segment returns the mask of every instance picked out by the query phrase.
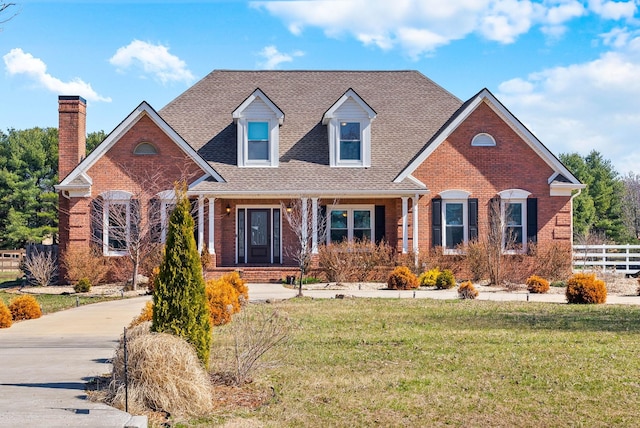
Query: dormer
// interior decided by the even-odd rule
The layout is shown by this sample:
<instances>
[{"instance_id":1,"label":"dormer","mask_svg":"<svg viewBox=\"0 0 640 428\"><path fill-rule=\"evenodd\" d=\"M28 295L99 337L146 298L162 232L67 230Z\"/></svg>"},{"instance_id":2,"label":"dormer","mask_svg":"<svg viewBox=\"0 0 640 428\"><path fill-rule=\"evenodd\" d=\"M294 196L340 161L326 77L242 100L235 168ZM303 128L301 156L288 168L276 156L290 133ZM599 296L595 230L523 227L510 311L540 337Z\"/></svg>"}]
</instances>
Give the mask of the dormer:
<instances>
[{"instance_id":1,"label":"dormer","mask_svg":"<svg viewBox=\"0 0 640 428\"><path fill-rule=\"evenodd\" d=\"M323 116L322 123L328 126L328 131L330 162L330 167L371 167L371 123L376 116L376 112L352 89L348 89L338 101L331 106Z\"/></svg>"},{"instance_id":2,"label":"dormer","mask_svg":"<svg viewBox=\"0 0 640 428\"><path fill-rule=\"evenodd\" d=\"M260 89L256 89L232 114L233 119L237 127L237 166L242 167L277 167L279 155L279 126L283 124L284 114Z\"/></svg>"}]
</instances>

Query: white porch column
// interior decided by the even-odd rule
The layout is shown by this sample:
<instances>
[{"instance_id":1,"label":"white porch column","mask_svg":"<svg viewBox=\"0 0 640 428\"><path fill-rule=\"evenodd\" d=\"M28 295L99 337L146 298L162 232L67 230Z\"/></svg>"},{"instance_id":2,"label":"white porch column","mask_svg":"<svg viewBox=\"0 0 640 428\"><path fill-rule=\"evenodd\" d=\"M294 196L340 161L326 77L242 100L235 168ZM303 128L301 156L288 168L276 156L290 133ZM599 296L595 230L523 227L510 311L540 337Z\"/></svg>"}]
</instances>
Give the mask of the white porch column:
<instances>
[{"instance_id":1,"label":"white porch column","mask_svg":"<svg viewBox=\"0 0 640 428\"><path fill-rule=\"evenodd\" d=\"M208 226L209 230L208 241L207 247L208 245L208 251L211 255L215 254L215 237L214 228L215 208L214 210L215 204L215 197L208 197L209 207Z\"/></svg>"},{"instance_id":2,"label":"white porch column","mask_svg":"<svg viewBox=\"0 0 640 428\"><path fill-rule=\"evenodd\" d=\"M405 254L408 252L408 225L407 221L408 211L408 197L401 197L402 201L402 253Z\"/></svg>"},{"instance_id":3,"label":"white porch column","mask_svg":"<svg viewBox=\"0 0 640 428\"><path fill-rule=\"evenodd\" d=\"M204 197L200 195L198 198L198 240L197 244L199 253L202 252L203 247L204 243Z\"/></svg>"},{"instance_id":4,"label":"white porch column","mask_svg":"<svg viewBox=\"0 0 640 428\"><path fill-rule=\"evenodd\" d=\"M318 198L312 198L312 254L317 254L318 252Z\"/></svg>"},{"instance_id":5,"label":"white porch column","mask_svg":"<svg viewBox=\"0 0 640 428\"><path fill-rule=\"evenodd\" d=\"M415 195L412 199L413 221L412 240L413 238L413 250L417 257L419 250L419 242L418 244L419 235L418 204L419 195Z\"/></svg>"},{"instance_id":6,"label":"white porch column","mask_svg":"<svg viewBox=\"0 0 640 428\"><path fill-rule=\"evenodd\" d=\"M301 198L302 222L302 234L303 242L307 242L308 236L308 198Z\"/></svg>"}]
</instances>

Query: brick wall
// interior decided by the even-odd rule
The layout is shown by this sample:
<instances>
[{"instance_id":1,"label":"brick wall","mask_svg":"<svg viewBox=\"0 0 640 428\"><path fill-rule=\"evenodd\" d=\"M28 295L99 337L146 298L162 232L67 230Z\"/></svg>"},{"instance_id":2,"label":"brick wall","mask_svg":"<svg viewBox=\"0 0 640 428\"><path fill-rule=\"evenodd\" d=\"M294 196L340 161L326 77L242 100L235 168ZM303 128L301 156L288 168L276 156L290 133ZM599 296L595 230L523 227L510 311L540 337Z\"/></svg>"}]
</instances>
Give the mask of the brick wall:
<instances>
[{"instance_id":1,"label":"brick wall","mask_svg":"<svg viewBox=\"0 0 640 428\"><path fill-rule=\"evenodd\" d=\"M479 206L479 235L486 233L489 211L489 201L500 191L514 188L526 190L531 193L530 198L538 198L538 241L555 240L567 241L571 239L570 218L570 198L562 196L549 197L550 189L547 179L552 175L553 171L487 104L483 103L417 168L413 175L426 184L431 193L421 198L419 209L419 238L422 249L431 247L431 199L444 190L463 190L471 192L470 198L478 198ZM487 133L493 136L496 141L496 147L471 147L471 139L479 133Z\"/></svg>"}]
</instances>

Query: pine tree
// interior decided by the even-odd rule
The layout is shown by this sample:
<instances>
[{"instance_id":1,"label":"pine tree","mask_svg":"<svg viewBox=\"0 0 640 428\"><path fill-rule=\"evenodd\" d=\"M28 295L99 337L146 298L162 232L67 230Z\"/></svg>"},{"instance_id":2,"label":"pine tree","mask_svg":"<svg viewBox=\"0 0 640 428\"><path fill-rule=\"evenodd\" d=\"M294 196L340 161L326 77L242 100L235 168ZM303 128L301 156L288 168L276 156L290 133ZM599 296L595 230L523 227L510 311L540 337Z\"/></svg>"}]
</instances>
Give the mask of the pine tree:
<instances>
[{"instance_id":1,"label":"pine tree","mask_svg":"<svg viewBox=\"0 0 640 428\"><path fill-rule=\"evenodd\" d=\"M186 185L176 186L177 204L169 220L165 252L160 268L154 291L154 305L152 331L169 333L183 338L195 347L199 358L206 367L208 364L211 340L211 327L206 300L205 286L200 259L193 234L194 223L190 213L190 204L186 194Z\"/></svg>"}]
</instances>

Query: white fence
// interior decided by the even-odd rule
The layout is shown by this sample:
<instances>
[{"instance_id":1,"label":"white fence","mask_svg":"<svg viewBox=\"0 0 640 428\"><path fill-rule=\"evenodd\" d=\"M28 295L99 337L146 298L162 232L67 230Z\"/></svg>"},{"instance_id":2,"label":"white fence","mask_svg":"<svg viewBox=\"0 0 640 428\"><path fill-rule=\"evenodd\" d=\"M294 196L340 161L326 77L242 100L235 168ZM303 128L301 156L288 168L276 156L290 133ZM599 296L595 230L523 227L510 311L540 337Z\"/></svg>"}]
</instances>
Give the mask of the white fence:
<instances>
[{"instance_id":1,"label":"white fence","mask_svg":"<svg viewBox=\"0 0 640 428\"><path fill-rule=\"evenodd\" d=\"M640 270L640 245L573 245L573 265L574 271L591 271L595 270L604 272L608 271L626 274L637 274Z\"/></svg>"}]
</instances>

